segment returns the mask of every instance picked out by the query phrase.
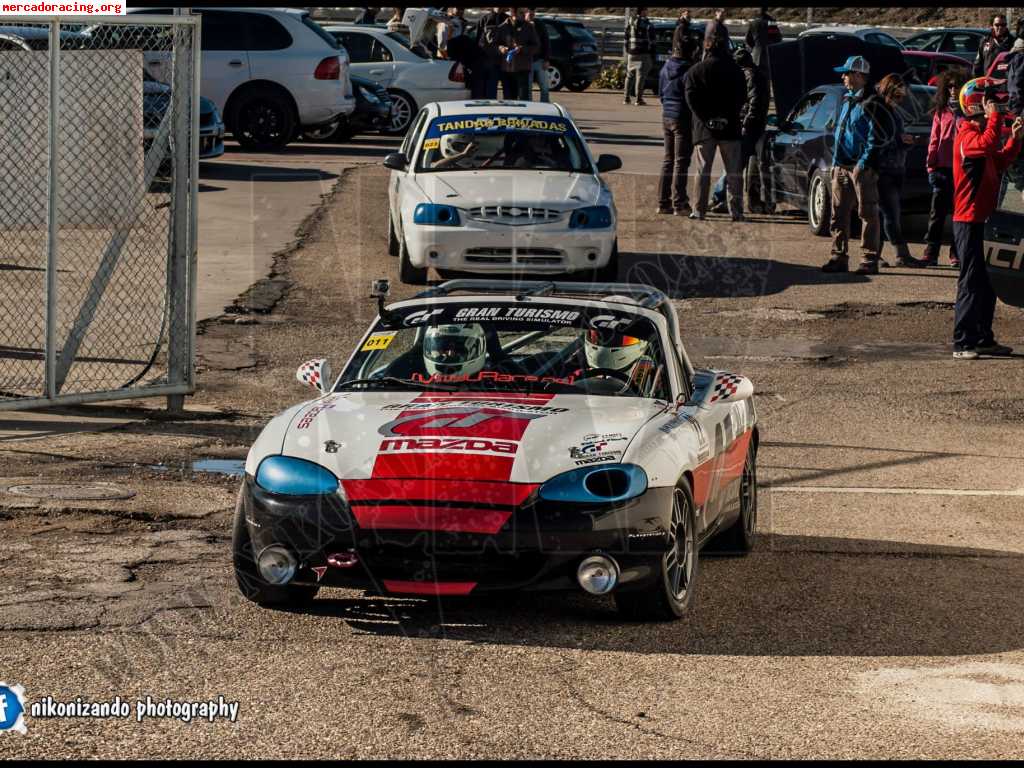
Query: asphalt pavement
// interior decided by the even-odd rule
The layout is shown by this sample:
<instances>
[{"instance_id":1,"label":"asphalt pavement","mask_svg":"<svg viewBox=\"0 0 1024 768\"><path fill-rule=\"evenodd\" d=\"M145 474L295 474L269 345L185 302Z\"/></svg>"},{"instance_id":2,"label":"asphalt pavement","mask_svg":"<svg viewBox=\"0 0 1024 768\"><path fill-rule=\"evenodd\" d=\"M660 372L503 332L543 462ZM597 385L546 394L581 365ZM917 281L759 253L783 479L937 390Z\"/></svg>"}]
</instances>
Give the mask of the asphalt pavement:
<instances>
[{"instance_id":1,"label":"asphalt pavement","mask_svg":"<svg viewBox=\"0 0 1024 768\"><path fill-rule=\"evenodd\" d=\"M386 254L386 171L377 163L389 142L300 146L274 158L234 152L203 167L203 183L225 189L201 193L200 288L215 299L199 339L199 389L178 418L162 413L159 402L130 401L72 409L63 415L0 425L0 681L25 686L27 702L174 700L238 702L236 719L30 717L26 735L0 734L4 757L364 758L493 757L506 758L1020 758L1024 728L1024 534L1024 410L1020 398L1023 358L954 362L950 343L955 276L951 268L886 270L873 277L821 274L829 241L813 236L801 216L783 212L737 224L717 215L702 223L656 214L655 173L661 158L658 106L625 107L616 93L559 94L598 151L622 154L624 169L608 176L620 214L621 279L650 281L674 297L685 342L697 364L740 372L754 381L761 427L759 540L748 558L702 558L695 612L679 623L634 624L621 621L609 600L574 594L463 600L368 596L353 590L324 590L307 613L259 609L237 594L230 559L230 525L239 478L228 475L272 414L309 396L293 377L299 362L324 355L339 368L376 310L367 296L371 278L392 277L396 299L414 292L397 282L397 261ZM1024 348L1024 312L1000 305L995 326L1001 341ZM251 185L244 179L281 168L312 172L302 180L270 179ZM78 486L39 497L9 488L48 483ZM230 314L217 313L247 288L250 276L260 281Z\"/></svg>"}]
</instances>

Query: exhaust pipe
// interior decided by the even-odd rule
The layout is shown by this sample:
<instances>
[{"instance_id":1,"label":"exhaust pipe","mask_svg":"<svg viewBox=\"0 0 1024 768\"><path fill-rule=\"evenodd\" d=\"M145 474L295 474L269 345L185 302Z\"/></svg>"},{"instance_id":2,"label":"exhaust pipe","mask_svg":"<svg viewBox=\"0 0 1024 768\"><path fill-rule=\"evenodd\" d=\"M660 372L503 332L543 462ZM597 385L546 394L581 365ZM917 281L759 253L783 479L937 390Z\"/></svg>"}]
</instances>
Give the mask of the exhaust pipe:
<instances>
[{"instance_id":1,"label":"exhaust pipe","mask_svg":"<svg viewBox=\"0 0 1024 768\"><path fill-rule=\"evenodd\" d=\"M599 554L588 557L581 562L577 571L577 579L579 584L586 592L596 595L606 594L612 590L618 582L620 571L618 564L614 559L607 555Z\"/></svg>"}]
</instances>

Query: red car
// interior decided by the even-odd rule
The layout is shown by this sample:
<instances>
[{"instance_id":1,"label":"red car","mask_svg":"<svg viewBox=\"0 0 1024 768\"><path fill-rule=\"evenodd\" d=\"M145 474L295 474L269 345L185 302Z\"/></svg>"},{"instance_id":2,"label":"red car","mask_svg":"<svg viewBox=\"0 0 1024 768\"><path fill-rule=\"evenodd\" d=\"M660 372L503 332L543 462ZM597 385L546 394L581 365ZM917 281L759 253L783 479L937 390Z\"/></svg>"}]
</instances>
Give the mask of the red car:
<instances>
[{"instance_id":1,"label":"red car","mask_svg":"<svg viewBox=\"0 0 1024 768\"><path fill-rule=\"evenodd\" d=\"M950 54L937 52L914 50L903 50L902 54L909 74L917 79L921 84L936 85L940 74L952 68L960 68L968 78L970 74L970 68L963 58Z\"/></svg>"}]
</instances>

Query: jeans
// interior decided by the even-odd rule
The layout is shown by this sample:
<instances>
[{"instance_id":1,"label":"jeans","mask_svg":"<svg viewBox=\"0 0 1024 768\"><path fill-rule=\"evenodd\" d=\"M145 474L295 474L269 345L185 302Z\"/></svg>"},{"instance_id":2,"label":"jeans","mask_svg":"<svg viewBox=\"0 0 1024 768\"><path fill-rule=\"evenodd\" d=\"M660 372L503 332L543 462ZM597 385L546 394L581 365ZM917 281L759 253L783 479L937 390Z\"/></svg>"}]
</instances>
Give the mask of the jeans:
<instances>
[{"instance_id":1,"label":"jeans","mask_svg":"<svg viewBox=\"0 0 1024 768\"><path fill-rule=\"evenodd\" d=\"M937 256L943 242L944 229L947 218L953 213L953 172L951 168L941 168L929 173L928 178L932 193L928 224L925 240L928 252ZM956 245L954 240L952 255L956 255Z\"/></svg>"},{"instance_id":2,"label":"jeans","mask_svg":"<svg viewBox=\"0 0 1024 768\"><path fill-rule=\"evenodd\" d=\"M677 119L663 118L664 150L659 189L659 208L679 211L688 204L687 177L693 151L692 132L690 125Z\"/></svg>"},{"instance_id":3,"label":"jeans","mask_svg":"<svg viewBox=\"0 0 1024 768\"><path fill-rule=\"evenodd\" d=\"M529 101L532 100L532 84L535 80L539 86L540 92L540 102L549 102L549 89L548 74L546 62L537 59L533 64L530 81L530 87L527 88L525 100Z\"/></svg>"},{"instance_id":4,"label":"jeans","mask_svg":"<svg viewBox=\"0 0 1024 768\"><path fill-rule=\"evenodd\" d=\"M653 64L653 56L649 54L626 54L626 74L624 86L624 97L628 99L632 94L638 101L642 99L646 77Z\"/></svg>"},{"instance_id":5,"label":"jeans","mask_svg":"<svg viewBox=\"0 0 1024 768\"><path fill-rule=\"evenodd\" d=\"M717 147L726 170L729 208L731 214L735 215L743 213L742 167L741 162L742 152L740 140L717 141L713 138L696 144L698 164L698 183L695 210L699 213L706 213L711 184L710 175Z\"/></svg>"},{"instance_id":6,"label":"jeans","mask_svg":"<svg viewBox=\"0 0 1024 768\"><path fill-rule=\"evenodd\" d=\"M994 344L994 337L992 328L996 303L996 295L991 285L984 259L984 223L966 223L953 221L953 234L956 247L961 263L957 287L953 340L956 351Z\"/></svg>"},{"instance_id":7,"label":"jeans","mask_svg":"<svg viewBox=\"0 0 1024 768\"><path fill-rule=\"evenodd\" d=\"M870 169L862 170L855 178L851 168L835 165L831 172L832 199L831 214L831 232L833 239L831 254L833 259L847 259L850 222L853 205L857 204L862 224L862 257L865 262L879 261L879 228L877 171Z\"/></svg>"},{"instance_id":8,"label":"jeans","mask_svg":"<svg viewBox=\"0 0 1024 768\"><path fill-rule=\"evenodd\" d=\"M885 239L895 247L898 253L906 251L904 238L901 225L901 202L905 173L901 171L888 171L884 170L879 173L878 182L878 200L881 217L881 227L884 232Z\"/></svg>"}]
</instances>

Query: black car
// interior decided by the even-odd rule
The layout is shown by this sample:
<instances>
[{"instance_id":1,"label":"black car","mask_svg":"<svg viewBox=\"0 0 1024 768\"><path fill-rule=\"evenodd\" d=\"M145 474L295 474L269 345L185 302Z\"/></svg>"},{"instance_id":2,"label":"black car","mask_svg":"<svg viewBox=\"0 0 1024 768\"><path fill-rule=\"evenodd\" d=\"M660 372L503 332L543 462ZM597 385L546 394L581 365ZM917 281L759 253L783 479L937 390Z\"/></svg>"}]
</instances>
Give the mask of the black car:
<instances>
[{"instance_id":1,"label":"black car","mask_svg":"<svg viewBox=\"0 0 1024 768\"><path fill-rule=\"evenodd\" d=\"M924 51L946 53L954 55L973 63L981 43L991 32L985 28L946 28L918 34L903 41L905 48Z\"/></svg>"},{"instance_id":2,"label":"black car","mask_svg":"<svg viewBox=\"0 0 1024 768\"><path fill-rule=\"evenodd\" d=\"M590 30L580 22L552 17L537 17L537 21L542 24L550 42L550 54L548 72L549 88L553 91L560 90L563 86L574 92L584 91L599 74L601 70L601 62L598 50L598 42Z\"/></svg>"},{"instance_id":3,"label":"black car","mask_svg":"<svg viewBox=\"0 0 1024 768\"><path fill-rule=\"evenodd\" d=\"M776 203L788 203L807 212L810 227L815 234L826 235L829 231L831 195L830 175L834 143L833 133L839 116L845 88L837 84L816 86L800 98L785 119L769 130L765 151L769 154L772 167L772 182ZM907 130L915 139L908 152L902 211L905 217L927 215L930 207L931 193L927 179L926 158L932 119L929 110L935 87L913 84L910 88L901 110Z\"/></svg>"},{"instance_id":4,"label":"black car","mask_svg":"<svg viewBox=\"0 0 1024 768\"><path fill-rule=\"evenodd\" d=\"M677 22L663 21L651 22L655 28L656 36L656 52L654 64L649 71L645 80L644 87L651 90L655 95L659 95L659 85L660 71L671 54L673 38ZM705 22L690 22L690 37L699 52L705 34ZM729 40L730 51L735 51L736 45L730 35Z\"/></svg>"},{"instance_id":5,"label":"black car","mask_svg":"<svg viewBox=\"0 0 1024 768\"><path fill-rule=\"evenodd\" d=\"M1012 306L1024 307L1024 244L1021 237L1024 232L1024 197L1020 188L1024 186L1023 179L1015 178L1004 183L999 204L986 223L985 234L985 258L992 286L999 299ZM1011 178L1018 175L1010 173Z\"/></svg>"},{"instance_id":6,"label":"black car","mask_svg":"<svg viewBox=\"0 0 1024 768\"><path fill-rule=\"evenodd\" d=\"M354 75L350 75L353 90L356 100L356 109L349 117L342 116L337 124L333 124L319 129L306 130L302 133L307 140L316 141L347 141L357 134L377 132L389 126L391 122L392 100L386 89L372 80Z\"/></svg>"}]
</instances>

